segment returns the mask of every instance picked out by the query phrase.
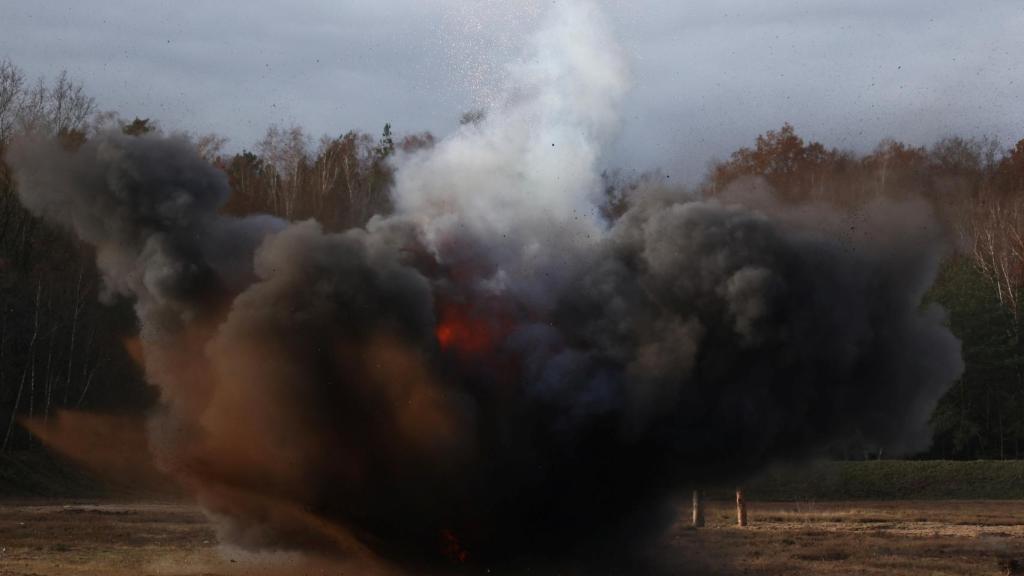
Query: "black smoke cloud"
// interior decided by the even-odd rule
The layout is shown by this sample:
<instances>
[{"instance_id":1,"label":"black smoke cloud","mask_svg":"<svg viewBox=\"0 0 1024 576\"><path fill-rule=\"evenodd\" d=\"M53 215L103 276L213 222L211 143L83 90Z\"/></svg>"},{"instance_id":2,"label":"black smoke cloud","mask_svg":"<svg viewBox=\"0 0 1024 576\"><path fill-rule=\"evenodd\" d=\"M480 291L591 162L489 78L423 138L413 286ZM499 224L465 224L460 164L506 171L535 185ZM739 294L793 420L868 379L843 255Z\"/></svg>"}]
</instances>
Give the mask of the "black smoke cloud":
<instances>
[{"instance_id":1,"label":"black smoke cloud","mask_svg":"<svg viewBox=\"0 0 1024 576\"><path fill-rule=\"evenodd\" d=\"M606 537L654 533L669 516L671 497L695 483L738 478L777 458L798 457L856 430L881 443L913 445L932 405L961 369L957 342L944 327L941 312L920 306L941 255L937 229L919 204L867 208L856 236L842 235L826 211L760 211L652 191L641 195L600 240L572 253L574 264L545 305L488 290L437 262L419 242L413 226L401 219L339 234L326 234L313 222L286 225L270 218L232 219L217 214L228 193L224 178L180 140L108 134L71 153L47 144L21 144L12 155L20 196L33 212L71 227L97 250L107 287L138 301L150 376L170 399L154 432L171 423L180 430L156 443L164 468L182 478L211 510L225 517L226 535L253 545L302 545L310 536L266 511L269 502L286 502L305 509L384 558L417 566L446 563L442 539L450 534L480 566L558 558ZM442 347L438 329L452 305L459 308L455 330L488 340L485 347ZM202 357L182 366L181 348Z\"/></svg>"},{"instance_id":2,"label":"black smoke cloud","mask_svg":"<svg viewBox=\"0 0 1024 576\"><path fill-rule=\"evenodd\" d=\"M958 343L944 326L941 311L921 306L943 253L940 233L923 204L876 204L863 210L854 225L821 207L789 209L739 191L709 202L658 189L640 190L621 219L602 222L594 198L601 145L614 133L617 106L628 84L622 58L590 3L562 2L521 66L511 71L508 99L431 149L397 160L394 215L372 219L365 229L326 234L315 222L291 223L268 217L232 218L219 213L230 192L224 174L204 162L184 139L100 134L72 153L45 142L19 142L9 154L21 199L33 213L70 228L93 247L110 296L135 299L148 379L161 390L161 406L151 419L150 442L159 467L180 480L220 522L222 539L252 547L297 547L370 557L414 570L605 562L655 538L673 519L673 497L694 485L741 478L775 459L801 457L853 432L889 446L918 447L930 409L962 369Z\"/></svg>"}]
</instances>

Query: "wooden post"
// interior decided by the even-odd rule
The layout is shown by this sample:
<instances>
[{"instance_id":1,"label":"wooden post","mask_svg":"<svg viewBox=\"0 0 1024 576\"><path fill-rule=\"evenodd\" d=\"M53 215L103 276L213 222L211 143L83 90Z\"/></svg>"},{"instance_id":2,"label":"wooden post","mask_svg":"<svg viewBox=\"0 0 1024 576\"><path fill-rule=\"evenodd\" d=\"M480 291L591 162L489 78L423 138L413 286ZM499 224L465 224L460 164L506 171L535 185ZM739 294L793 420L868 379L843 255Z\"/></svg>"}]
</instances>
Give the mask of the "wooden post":
<instances>
[{"instance_id":1,"label":"wooden post","mask_svg":"<svg viewBox=\"0 0 1024 576\"><path fill-rule=\"evenodd\" d=\"M694 490L692 498L692 527L705 527L704 501L703 493L699 490Z\"/></svg>"},{"instance_id":2,"label":"wooden post","mask_svg":"<svg viewBox=\"0 0 1024 576\"><path fill-rule=\"evenodd\" d=\"M747 526L747 513L746 504L742 488L736 488L736 505L738 526L743 527Z\"/></svg>"}]
</instances>

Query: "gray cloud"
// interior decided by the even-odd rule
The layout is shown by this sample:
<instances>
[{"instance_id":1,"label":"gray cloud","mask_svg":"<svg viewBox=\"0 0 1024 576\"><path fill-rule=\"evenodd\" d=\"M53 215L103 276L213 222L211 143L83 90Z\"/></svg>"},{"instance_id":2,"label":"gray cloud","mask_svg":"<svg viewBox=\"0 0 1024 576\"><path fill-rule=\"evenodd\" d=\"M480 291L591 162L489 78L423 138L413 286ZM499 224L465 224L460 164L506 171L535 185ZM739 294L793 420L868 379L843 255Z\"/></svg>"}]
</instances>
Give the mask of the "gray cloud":
<instances>
[{"instance_id":1,"label":"gray cloud","mask_svg":"<svg viewBox=\"0 0 1024 576\"><path fill-rule=\"evenodd\" d=\"M1024 113L1017 104L1024 68L1016 54L1024 52L1024 10L1017 1L997 0L982 2L761 2L742 0L712 3L604 1L632 62L635 88L627 101L622 136L609 152L608 163L643 169L659 166L684 179L698 177L709 157L724 155L764 131L792 121L801 133L836 146L863 149L890 135L923 144L947 134L994 135L1009 144L1024 135ZM443 135L454 128L458 114L486 99L503 63L515 57L517 45L545 3L531 0L516 3L400 0L380 5L362 2L291 3L262 1L239 4L223 2L136 3L120 0L99 4L72 2L7 2L0 20L0 55L13 59L32 74L52 75L64 67L83 80L105 108L160 119L168 128L218 132L229 136L235 149L251 145L270 122L299 123L316 132L337 133L354 127L375 131L388 120L402 130L428 129Z\"/></svg>"}]
</instances>

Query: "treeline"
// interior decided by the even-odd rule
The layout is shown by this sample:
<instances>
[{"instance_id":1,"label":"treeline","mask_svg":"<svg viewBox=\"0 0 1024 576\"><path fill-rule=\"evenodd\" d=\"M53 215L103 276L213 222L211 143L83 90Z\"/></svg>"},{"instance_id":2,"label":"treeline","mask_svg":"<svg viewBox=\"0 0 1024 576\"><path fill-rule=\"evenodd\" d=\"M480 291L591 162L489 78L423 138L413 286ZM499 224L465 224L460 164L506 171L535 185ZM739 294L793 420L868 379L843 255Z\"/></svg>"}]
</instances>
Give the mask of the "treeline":
<instances>
[{"instance_id":1,"label":"treeline","mask_svg":"<svg viewBox=\"0 0 1024 576\"><path fill-rule=\"evenodd\" d=\"M135 329L130 304L123 302L110 306L100 304L101 289L92 254L65 231L49 226L26 212L17 198L9 169L0 161L0 451L32 446L32 440L16 421L17 417L49 419L58 408L101 407L112 409L143 404L148 400L146 387L139 385L141 376L124 351L123 342ZM96 104L65 72L49 83L41 79L30 83L21 71L8 61L0 61L0 158L15 137L29 132L57 137L70 146L83 142L97 120Z\"/></svg>"},{"instance_id":2,"label":"treeline","mask_svg":"<svg viewBox=\"0 0 1024 576\"><path fill-rule=\"evenodd\" d=\"M393 169L388 160L398 150L409 152L432 146L435 140L429 132L404 136L396 141L389 123L377 140L362 132L351 131L338 137L323 136L314 150L311 145L311 138L300 128L281 129L275 126L270 127L255 149L230 156L217 155L210 160L228 174L233 195L225 209L231 213L269 213L291 220L317 219L328 230L339 230L362 225L373 215L388 213L391 209L390 191L393 180Z\"/></svg>"},{"instance_id":3,"label":"treeline","mask_svg":"<svg viewBox=\"0 0 1024 576\"><path fill-rule=\"evenodd\" d=\"M154 121L142 117L126 121L114 113L99 111L94 99L86 94L82 85L63 73L51 82L41 79L29 82L22 71L9 61L0 60L0 452L39 446L18 423L19 418L48 419L61 409L137 410L151 406L155 398L126 347L138 328L130 302L106 297L95 264L95 254L65 230L52 226L27 212L17 198L14 179L3 159L5 150L24 134L55 138L71 150L103 131L118 130L133 137L162 131ZM363 225L373 214L389 212L393 170L388 159L398 150L410 151L434 145L429 132L396 137L388 124L378 138L356 131L314 141L300 128L271 127L251 151L223 154L226 139L213 135L177 134L192 141L201 155L225 172L233 192L224 210L231 214L268 213L294 220L314 218L331 231Z\"/></svg>"},{"instance_id":4,"label":"treeline","mask_svg":"<svg viewBox=\"0 0 1024 576\"><path fill-rule=\"evenodd\" d=\"M951 328L963 341L967 371L943 399L931 419L936 428L932 449L924 456L963 459L1024 457L1024 351L1021 291L1024 286L1024 139L1008 151L992 139L945 138L926 148L886 139L868 154L858 154L802 139L789 124L757 137L752 146L739 149L726 160L712 164L698 192L709 197L727 195L732 188L749 186L751 177L767 183L781 201L796 204L817 202L854 212L874 199L920 197L930 202L953 237L952 251L929 298L949 309ZM28 434L15 425L17 417L48 418L59 408L140 409L154 400L123 343L138 330L128 301L104 302L93 254L68 235L29 215L18 202L9 170L0 160L0 439L3 451L34 446ZM389 213L394 173L390 159L398 150L415 151L435 144L429 132L396 137L389 124L378 136L356 131L315 140L301 128L271 127L251 149L225 154L225 140L215 135L186 135L207 160L225 172L233 193L224 211L234 214L267 213L293 220L314 218L331 231L364 225L372 215ZM161 130L151 119L128 120L100 111L81 85L62 73L53 81L29 81L12 63L0 60L0 156L20 133L43 133L73 149L104 129L139 135ZM605 173L608 219L622 212L630 192L653 177ZM834 455L845 458L874 458L885 454L878 448L855 441L832 449ZM481 113L467 113L462 122L480 121Z\"/></svg>"},{"instance_id":5,"label":"treeline","mask_svg":"<svg viewBox=\"0 0 1024 576\"><path fill-rule=\"evenodd\" d=\"M435 138L427 132L403 136L396 141L390 124L386 124L379 138L357 131L351 131L336 137L322 136L315 147L311 137L300 127L281 128L273 124L252 149L229 155L221 153L226 139L210 134L200 136L178 134L191 140L201 155L227 175L232 193L223 210L228 214L271 214L292 221L315 219L328 230L336 231L363 225L375 214L385 214L391 211L391 190L394 174L389 158L398 150L409 152L433 146ZM131 136L161 131L148 119L135 118L132 122L121 122L120 129Z\"/></svg>"}]
</instances>

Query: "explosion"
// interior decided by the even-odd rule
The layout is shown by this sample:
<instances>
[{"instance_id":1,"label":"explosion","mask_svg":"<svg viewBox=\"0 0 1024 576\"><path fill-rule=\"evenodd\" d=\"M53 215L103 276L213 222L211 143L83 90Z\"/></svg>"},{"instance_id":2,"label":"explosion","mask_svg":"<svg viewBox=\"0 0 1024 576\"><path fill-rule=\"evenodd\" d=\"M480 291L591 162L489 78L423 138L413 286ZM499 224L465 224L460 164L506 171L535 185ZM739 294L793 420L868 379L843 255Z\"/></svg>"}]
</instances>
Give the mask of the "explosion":
<instances>
[{"instance_id":1,"label":"explosion","mask_svg":"<svg viewBox=\"0 0 1024 576\"><path fill-rule=\"evenodd\" d=\"M480 355L494 350L496 342L495 327L491 326L494 320L476 318L472 313L457 306L444 306L439 313L435 333L437 341L442 349L453 349L459 353L467 355Z\"/></svg>"},{"instance_id":2,"label":"explosion","mask_svg":"<svg viewBox=\"0 0 1024 576\"><path fill-rule=\"evenodd\" d=\"M304 548L367 555L416 571L465 564L480 568L593 561L627 553L655 536L673 519L673 497L698 483L741 477L778 458L798 457L856 430L873 440L910 447L920 441L931 406L962 370L958 343L944 326L942 311L921 306L942 254L942 235L922 204L877 204L865 210L857 238L844 237L839 218L824 208L792 210L765 200L756 210L723 197L708 201L653 187L636 192L623 216L609 223L600 215L598 166L602 147L615 133L618 106L629 85L625 62L596 9L586 2L561 2L511 74L505 97L480 123L466 125L433 148L398 157L394 215L375 217L365 228L326 234L316 222L287 222L267 216L236 218L219 213L229 193L225 175L204 161L183 138L105 134L70 152L50 142L23 143L10 153L22 201L34 213L69 227L95 250L109 296L135 300L147 379L161 391L161 407L149 421L149 441L159 467L185 485L220 522L222 539L247 546Z\"/></svg>"}]
</instances>

